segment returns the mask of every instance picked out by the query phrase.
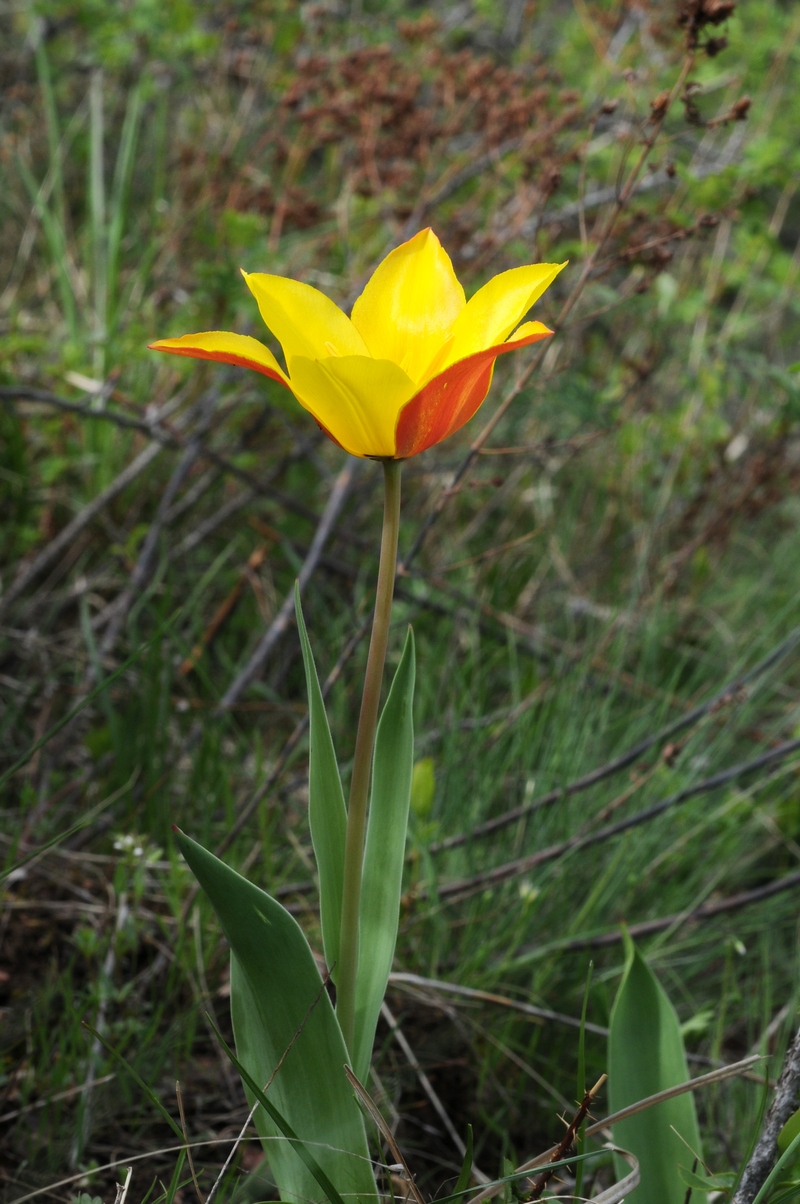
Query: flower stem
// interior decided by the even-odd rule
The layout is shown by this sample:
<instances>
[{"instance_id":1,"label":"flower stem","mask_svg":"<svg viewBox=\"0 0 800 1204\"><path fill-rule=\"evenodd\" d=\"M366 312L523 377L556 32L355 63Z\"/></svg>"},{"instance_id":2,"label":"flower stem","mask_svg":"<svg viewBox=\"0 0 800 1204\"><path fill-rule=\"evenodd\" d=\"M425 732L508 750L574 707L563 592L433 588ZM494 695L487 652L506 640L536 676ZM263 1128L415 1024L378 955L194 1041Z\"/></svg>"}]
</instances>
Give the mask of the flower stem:
<instances>
[{"instance_id":1,"label":"flower stem","mask_svg":"<svg viewBox=\"0 0 800 1204\"><path fill-rule=\"evenodd\" d=\"M348 1051L353 1052L355 1026L355 992L359 953L359 920L367 812L373 753L383 673L388 640L396 566L399 529L401 461L386 458L383 462L385 494L380 560L374 613L355 748L348 809L343 884L343 899L337 980L337 1014Z\"/></svg>"}]
</instances>

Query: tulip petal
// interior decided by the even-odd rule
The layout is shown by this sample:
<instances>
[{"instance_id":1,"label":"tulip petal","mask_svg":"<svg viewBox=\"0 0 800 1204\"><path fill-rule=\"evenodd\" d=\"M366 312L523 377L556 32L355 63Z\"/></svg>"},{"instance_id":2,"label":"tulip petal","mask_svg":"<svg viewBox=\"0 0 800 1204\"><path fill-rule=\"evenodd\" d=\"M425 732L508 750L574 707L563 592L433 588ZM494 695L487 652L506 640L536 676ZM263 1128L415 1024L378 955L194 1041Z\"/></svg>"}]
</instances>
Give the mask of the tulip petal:
<instances>
[{"instance_id":1,"label":"tulip petal","mask_svg":"<svg viewBox=\"0 0 800 1204\"><path fill-rule=\"evenodd\" d=\"M396 458L405 458L415 455L444 440L461 428L473 416L487 395L491 382L495 360L500 355L548 337L553 333L541 323L531 322L523 325L507 342L488 348L449 366L427 383L400 412L395 435Z\"/></svg>"},{"instance_id":2,"label":"tulip petal","mask_svg":"<svg viewBox=\"0 0 800 1204\"><path fill-rule=\"evenodd\" d=\"M300 403L311 413L326 432L347 451L355 456L393 457L395 453L395 428L398 414L417 388L413 381L393 362L362 356L330 357L321 361L295 355L290 361L291 388Z\"/></svg>"},{"instance_id":3,"label":"tulip petal","mask_svg":"<svg viewBox=\"0 0 800 1204\"><path fill-rule=\"evenodd\" d=\"M254 338L230 332L213 331L186 335L176 338L160 340L149 345L151 349L194 358L234 364L253 369L278 381L288 387L288 380L270 349Z\"/></svg>"},{"instance_id":4,"label":"tulip petal","mask_svg":"<svg viewBox=\"0 0 800 1204\"><path fill-rule=\"evenodd\" d=\"M453 364L488 347L503 343L535 302L544 292L566 264L536 264L508 270L496 276L473 295L454 326L452 343L447 352L445 365Z\"/></svg>"},{"instance_id":5,"label":"tulip petal","mask_svg":"<svg viewBox=\"0 0 800 1204\"><path fill-rule=\"evenodd\" d=\"M449 257L432 231L427 228L391 252L377 268L353 307L351 320L362 336L373 357L395 362L416 382L421 383L431 362L446 340L465 305L464 291L456 277Z\"/></svg>"},{"instance_id":6,"label":"tulip petal","mask_svg":"<svg viewBox=\"0 0 800 1204\"><path fill-rule=\"evenodd\" d=\"M243 273L244 280L257 302L262 319L282 346L287 363L294 356L303 356L313 359L323 359L331 356L368 355L367 348L360 334L345 313L320 291L307 284L287 278L260 273Z\"/></svg>"},{"instance_id":7,"label":"tulip petal","mask_svg":"<svg viewBox=\"0 0 800 1204\"><path fill-rule=\"evenodd\" d=\"M518 346L526 345L530 342L538 341L542 338L551 336L554 332L543 323L536 321L531 321L522 324L506 341L504 346L516 348ZM528 336L536 336L531 338Z\"/></svg>"}]
</instances>

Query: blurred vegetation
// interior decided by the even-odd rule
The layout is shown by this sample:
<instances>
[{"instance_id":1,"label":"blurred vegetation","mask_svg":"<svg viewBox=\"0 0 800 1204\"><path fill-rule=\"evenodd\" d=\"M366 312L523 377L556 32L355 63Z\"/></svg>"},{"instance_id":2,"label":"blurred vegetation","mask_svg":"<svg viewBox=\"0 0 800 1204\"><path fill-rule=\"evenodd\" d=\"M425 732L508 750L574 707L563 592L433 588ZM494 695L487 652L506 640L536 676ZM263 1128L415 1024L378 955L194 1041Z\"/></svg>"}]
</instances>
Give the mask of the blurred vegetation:
<instances>
[{"instance_id":1,"label":"blurred vegetation","mask_svg":"<svg viewBox=\"0 0 800 1204\"><path fill-rule=\"evenodd\" d=\"M347 307L389 246L430 223L470 292L496 272L533 260L571 261L534 313L558 331L548 347L499 362L491 397L466 431L406 465L395 659L406 621L417 633L419 767L397 967L579 1017L589 956L595 963L587 1017L602 1030L623 969L619 924L668 919L641 943L677 1008L694 1062L707 1066L763 1047L776 1070L797 1013L797 884L800 832L798 669L795 647L673 737L668 727L789 638L798 621L800 484L800 146L800 14L793 3L441 0L437 3L148 0L45 0L0 8L0 710L4 879L0 928L2 1188L5 1199L137 1154L129 1204L175 1168L170 1129L80 1022L98 1026L177 1116L173 1084L179 1076L193 1140L234 1137L247 1108L204 1018L209 1010L227 1032L226 948L170 841L178 823L287 901L318 944L306 816L302 670L294 627L281 627L254 679L231 691L303 565L344 460L282 388L251 373L153 355L152 338L217 327L264 336L238 268L304 278ZM388 1001L460 1135L474 1125L476 1162L489 1174L550 1144L575 1096L577 1029L396 982ZM303 597L320 671L333 673L329 701L340 757L349 756L365 649L351 638L371 605L379 516L379 475L360 462ZM372 1084L425 1191L457 1176L461 1157L387 1027ZM705 1152L714 1171L737 1169L760 1117L762 1089L742 1080L697 1096ZM219 1198L263 1199L256 1146L244 1143ZM697 785L699 793L622 833L539 856ZM567 785L664 729L638 757L579 793ZM58 1190L109 1195L119 1173L99 1171ZM209 1145L196 1152L206 1193L229 1147ZM603 1034L587 1033L587 1080L606 1069ZM515 820L448 848L446 840L521 806ZM770 752L776 758L706 790L699 783ZM612 1181L610 1161L583 1190Z\"/></svg>"}]
</instances>

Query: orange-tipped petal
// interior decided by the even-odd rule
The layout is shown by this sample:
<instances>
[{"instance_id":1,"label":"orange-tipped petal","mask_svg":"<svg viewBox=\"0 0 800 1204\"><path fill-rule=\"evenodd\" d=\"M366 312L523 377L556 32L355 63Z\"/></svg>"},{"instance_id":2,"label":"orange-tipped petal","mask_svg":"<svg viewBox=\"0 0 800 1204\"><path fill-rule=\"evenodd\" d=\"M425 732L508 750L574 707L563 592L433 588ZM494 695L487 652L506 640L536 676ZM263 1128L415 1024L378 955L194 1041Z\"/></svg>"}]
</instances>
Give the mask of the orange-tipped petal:
<instances>
[{"instance_id":1,"label":"orange-tipped petal","mask_svg":"<svg viewBox=\"0 0 800 1204\"><path fill-rule=\"evenodd\" d=\"M529 310L554 280L566 264L535 264L508 270L494 277L473 295L453 328L453 340L447 350L444 365L453 364L486 348L503 343Z\"/></svg>"},{"instance_id":2,"label":"orange-tipped petal","mask_svg":"<svg viewBox=\"0 0 800 1204\"><path fill-rule=\"evenodd\" d=\"M455 274L449 257L432 231L426 228L391 252L377 268L353 307L351 320L363 337L372 357L396 362L416 383L421 383L431 362L447 339L466 302L463 289Z\"/></svg>"},{"instance_id":3,"label":"orange-tipped petal","mask_svg":"<svg viewBox=\"0 0 800 1204\"><path fill-rule=\"evenodd\" d=\"M254 338L229 332L212 331L186 335L176 338L160 340L149 345L151 349L194 358L228 363L250 368L288 386L288 380L272 352L264 345Z\"/></svg>"},{"instance_id":4,"label":"orange-tipped petal","mask_svg":"<svg viewBox=\"0 0 800 1204\"><path fill-rule=\"evenodd\" d=\"M323 359L331 356L368 355L367 348L360 334L345 313L323 293L310 285L288 278L260 273L243 273L244 280L257 302L262 319L281 345L287 362L295 355L316 359Z\"/></svg>"},{"instance_id":5,"label":"orange-tipped petal","mask_svg":"<svg viewBox=\"0 0 800 1204\"><path fill-rule=\"evenodd\" d=\"M330 357L324 360L315 360L296 355L289 362L292 389L299 402L309 410L323 429L346 450L356 456L394 457L395 451L395 427L398 414L415 390L415 383L394 363L362 356Z\"/></svg>"},{"instance_id":6,"label":"orange-tipped petal","mask_svg":"<svg viewBox=\"0 0 800 1204\"><path fill-rule=\"evenodd\" d=\"M395 457L402 458L413 456L446 439L467 423L481 405L489 390L495 361L498 356L548 337L554 333L540 322L525 323L507 342L489 348L449 366L425 385L400 412L395 433Z\"/></svg>"},{"instance_id":7,"label":"orange-tipped petal","mask_svg":"<svg viewBox=\"0 0 800 1204\"><path fill-rule=\"evenodd\" d=\"M523 324L509 336L504 345L512 349L542 339L555 333L544 324L538 321L530 321Z\"/></svg>"}]
</instances>

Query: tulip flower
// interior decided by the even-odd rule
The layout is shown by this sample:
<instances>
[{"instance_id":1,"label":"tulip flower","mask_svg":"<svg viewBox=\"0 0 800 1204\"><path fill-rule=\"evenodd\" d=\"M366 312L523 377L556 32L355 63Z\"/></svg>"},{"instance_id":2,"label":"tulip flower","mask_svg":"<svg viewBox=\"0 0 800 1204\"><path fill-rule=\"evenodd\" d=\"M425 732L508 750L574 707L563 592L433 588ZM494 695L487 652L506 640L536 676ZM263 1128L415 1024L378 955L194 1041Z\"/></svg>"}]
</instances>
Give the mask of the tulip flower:
<instances>
[{"instance_id":1,"label":"tulip flower","mask_svg":"<svg viewBox=\"0 0 800 1204\"><path fill-rule=\"evenodd\" d=\"M427 228L391 252L374 272L348 317L322 293L306 284L274 275L243 273L266 325L282 348L286 369L258 339L229 332L208 332L155 342L153 349L249 367L286 386L334 442L352 455L380 459L384 477L384 513L374 612L353 758L347 807L298 593L297 618L309 695L309 826L319 874L321 935L328 971L337 989L335 1014L304 934L282 906L180 833L179 846L213 904L232 949L231 1010L242 1077L262 1106L256 1116L282 1200L295 1204L342 1204L341 1192L355 1204L379 1204L363 1122L342 1069L345 1059L365 1079L397 938L413 767L414 640L410 631L379 723L380 697L389 636L399 534L402 461L446 439L470 419L488 394L497 357L553 334L543 323L522 320L565 264L540 264L515 268L495 276L468 301L436 234ZM292 1071L273 1081L289 1049ZM272 1091L259 1097L255 1088L266 1080Z\"/></svg>"},{"instance_id":2,"label":"tulip flower","mask_svg":"<svg viewBox=\"0 0 800 1204\"><path fill-rule=\"evenodd\" d=\"M426 228L388 254L375 271L347 317L330 299L312 286L284 277L260 273L242 273L264 321L283 349L286 372L268 347L253 337L217 330L154 342L151 349L249 367L285 385L334 442L354 456L405 460L448 438L472 417L488 394L497 357L545 338L554 333L539 321L520 322L565 264L538 264L514 268L495 276L467 301L449 258L433 231Z\"/></svg>"}]
</instances>

